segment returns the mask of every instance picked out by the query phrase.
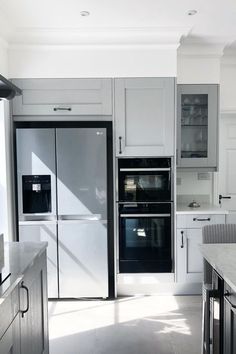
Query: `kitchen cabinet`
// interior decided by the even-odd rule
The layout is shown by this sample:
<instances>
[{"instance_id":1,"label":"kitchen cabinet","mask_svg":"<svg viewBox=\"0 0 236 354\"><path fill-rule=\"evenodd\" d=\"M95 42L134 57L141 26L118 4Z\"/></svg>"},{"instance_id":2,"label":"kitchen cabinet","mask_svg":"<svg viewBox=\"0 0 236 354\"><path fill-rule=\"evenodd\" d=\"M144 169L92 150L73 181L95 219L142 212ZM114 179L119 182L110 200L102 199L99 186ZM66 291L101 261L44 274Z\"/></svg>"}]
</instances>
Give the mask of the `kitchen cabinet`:
<instances>
[{"instance_id":1,"label":"kitchen cabinet","mask_svg":"<svg viewBox=\"0 0 236 354\"><path fill-rule=\"evenodd\" d=\"M3 354L21 354L20 349L20 319L19 314L18 314L8 328L1 339L0 340L0 353Z\"/></svg>"},{"instance_id":2,"label":"kitchen cabinet","mask_svg":"<svg viewBox=\"0 0 236 354\"><path fill-rule=\"evenodd\" d=\"M6 354L10 353L13 354L20 354L20 333L19 310L19 289L17 285L10 293L0 306L0 315L1 319L0 324L0 354Z\"/></svg>"},{"instance_id":3,"label":"kitchen cabinet","mask_svg":"<svg viewBox=\"0 0 236 354\"><path fill-rule=\"evenodd\" d=\"M218 164L218 85L178 85L177 88L177 167L186 168L204 168L212 171L217 170Z\"/></svg>"},{"instance_id":4,"label":"kitchen cabinet","mask_svg":"<svg viewBox=\"0 0 236 354\"><path fill-rule=\"evenodd\" d=\"M201 214L187 214L185 215L177 215L176 249L176 278L177 282L182 283L198 283L202 282L203 278L203 261L202 256L199 249L199 246L202 242L202 227L206 225L213 224L225 224L225 215Z\"/></svg>"},{"instance_id":5,"label":"kitchen cabinet","mask_svg":"<svg viewBox=\"0 0 236 354\"><path fill-rule=\"evenodd\" d=\"M21 347L21 353L42 354L49 354L48 339L47 303L47 291L46 258L46 253L43 253L30 269L24 274L24 278L20 285L20 302L21 318L20 325Z\"/></svg>"},{"instance_id":6,"label":"kitchen cabinet","mask_svg":"<svg viewBox=\"0 0 236 354\"><path fill-rule=\"evenodd\" d=\"M232 354L236 353L236 293L230 289L230 288L225 282L224 308L224 325L223 323L224 333L223 337L224 339L224 354Z\"/></svg>"},{"instance_id":7,"label":"kitchen cabinet","mask_svg":"<svg viewBox=\"0 0 236 354\"><path fill-rule=\"evenodd\" d=\"M5 291L0 285L0 354L49 354L48 329L47 298L46 260L45 243L41 252L39 249L42 244L27 243L14 243L7 257L10 259L9 269L11 273L9 280L9 286L5 285Z\"/></svg>"},{"instance_id":8,"label":"kitchen cabinet","mask_svg":"<svg viewBox=\"0 0 236 354\"><path fill-rule=\"evenodd\" d=\"M175 139L174 135L175 127L175 78L117 78L114 85L115 116L116 156L173 156L175 152Z\"/></svg>"},{"instance_id":9,"label":"kitchen cabinet","mask_svg":"<svg viewBox=\"0 0 236 354\"><path fill-rule=\"evenodd\" d=\"M112 79L94 79L14 79L13 83L21 88L22 92L22 96L17 96L13 101L13 116L25 116L32 115L36 116L43 115L55 116L92 115L112 115Z\"/></svg>"}]
</instances>

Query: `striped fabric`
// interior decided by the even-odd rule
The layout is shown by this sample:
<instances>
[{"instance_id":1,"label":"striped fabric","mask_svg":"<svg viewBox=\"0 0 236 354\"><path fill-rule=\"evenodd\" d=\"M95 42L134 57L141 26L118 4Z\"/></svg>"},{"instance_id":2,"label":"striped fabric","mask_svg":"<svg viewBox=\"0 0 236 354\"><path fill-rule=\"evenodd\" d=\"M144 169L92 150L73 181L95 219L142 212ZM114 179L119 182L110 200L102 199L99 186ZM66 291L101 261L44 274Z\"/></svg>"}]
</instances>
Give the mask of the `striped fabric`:
<instances>
[{"instance_id":1,"label":"striped fabric","mask_svg":"<svg viewBox=\"0 0 236 354\"><path fill-rule=\"evenodd\" d=\"M236 243L236 224L216 224L212 225L208 225L203 227L202 230L202 237L203 243L207 244L210 243ZM212 273L212 269L208 262L204 261L204 283L210 284L212 280L211 281Z\"/></svg>"}]
</instances>

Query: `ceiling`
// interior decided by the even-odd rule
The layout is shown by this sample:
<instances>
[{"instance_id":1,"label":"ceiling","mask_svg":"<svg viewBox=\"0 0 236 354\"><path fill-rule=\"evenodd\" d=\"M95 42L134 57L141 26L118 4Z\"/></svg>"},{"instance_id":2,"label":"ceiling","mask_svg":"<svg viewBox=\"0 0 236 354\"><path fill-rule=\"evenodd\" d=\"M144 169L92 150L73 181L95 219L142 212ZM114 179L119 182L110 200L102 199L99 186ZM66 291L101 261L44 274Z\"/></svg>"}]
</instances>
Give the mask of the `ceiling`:
<instances>
[{"instance_id":1,"label":"ceiling","mask_svg":"<svg viewBox=\"0 0 236 354\"><path fill-rule=\"evenodd\" d=\"M0 36L10 44L36 44L41 43L60 44L81 43L86 44L93 43L98 45L101 38L106 38L107 44L138 43L158 44L157 42L171 42L170 38L181 38L182 43L210 43L226 45L230 45L236 41L236 0L121 0L42 0L38 1L28 0L0 0ZM90 15L86 17L79 15L82 10L90 11ZM197 15L189 16L187 12L193 9L197 10Z\"/></svg>"}]
</instances>

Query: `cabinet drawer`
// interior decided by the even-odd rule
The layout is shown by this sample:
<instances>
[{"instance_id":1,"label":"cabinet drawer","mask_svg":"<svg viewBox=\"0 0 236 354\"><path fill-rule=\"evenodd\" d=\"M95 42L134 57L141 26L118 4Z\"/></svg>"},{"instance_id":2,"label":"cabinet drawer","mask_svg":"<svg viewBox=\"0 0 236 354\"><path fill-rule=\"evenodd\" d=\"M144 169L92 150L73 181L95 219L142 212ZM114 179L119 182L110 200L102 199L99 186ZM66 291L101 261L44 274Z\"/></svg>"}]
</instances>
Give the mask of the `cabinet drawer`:
<instances>
[{"instance_id":1,"label":"cabinet drawer","mask_svg":"<svg viewBox=\"0 0 236 354\"><path fill-rule=\"evenodd\" d=\"M6 330L10 325L14 318L17 314L19 311L19 293L18 286L16 286L16 287L11 293L3 302L0 306L1 319L0 324L0 338L2 337Z\"/></svg>"},{"instance_id":2,"label":"cabinet drawer","mask_svg":"<svg viewBox=\"0 0 236 354\"><path fill-rule=\"evenodd\" d=\"M186 215L186 227L189 228L201 228L204 226L212 224L224 224L225 222L225 215L221 215L205 214L194 214L190 215Z\"/></svg>"},{"instance_id":3,"label":"cabinet drawer","mask_svg":"<svg viewBox=\"0 0 236 354\"><path fill-rule=\"evenodd\" d=\"M12 82L22 89L22 96L17 96L13 101L13 115L54 115L52 116L64 115L68 116L75 115L112 115L112 79L16 79Z\"/></svg>"}]
</instances>

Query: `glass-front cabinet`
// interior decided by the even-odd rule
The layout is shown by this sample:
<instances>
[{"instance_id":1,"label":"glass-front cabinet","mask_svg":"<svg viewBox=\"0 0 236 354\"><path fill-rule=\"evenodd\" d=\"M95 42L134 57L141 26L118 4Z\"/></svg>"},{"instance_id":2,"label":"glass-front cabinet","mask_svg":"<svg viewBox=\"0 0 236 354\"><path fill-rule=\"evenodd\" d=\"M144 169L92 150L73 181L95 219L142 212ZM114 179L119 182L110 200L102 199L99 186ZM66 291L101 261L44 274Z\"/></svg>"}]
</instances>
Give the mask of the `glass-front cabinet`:
<instances>
[{"instance_id":1,"label":"glass-front cabinet","mask_svg":"<svg viewBox=\"0 0 236 354\"><path fill-rule=\"evenodd\" d=\"M196 85L184 85L178 85L177 94L177 114L178 118L177 149L177 167L190 168L206 168L213 171L217 169L218 155L218 85Z\"/></svg>"}]
</instances>

